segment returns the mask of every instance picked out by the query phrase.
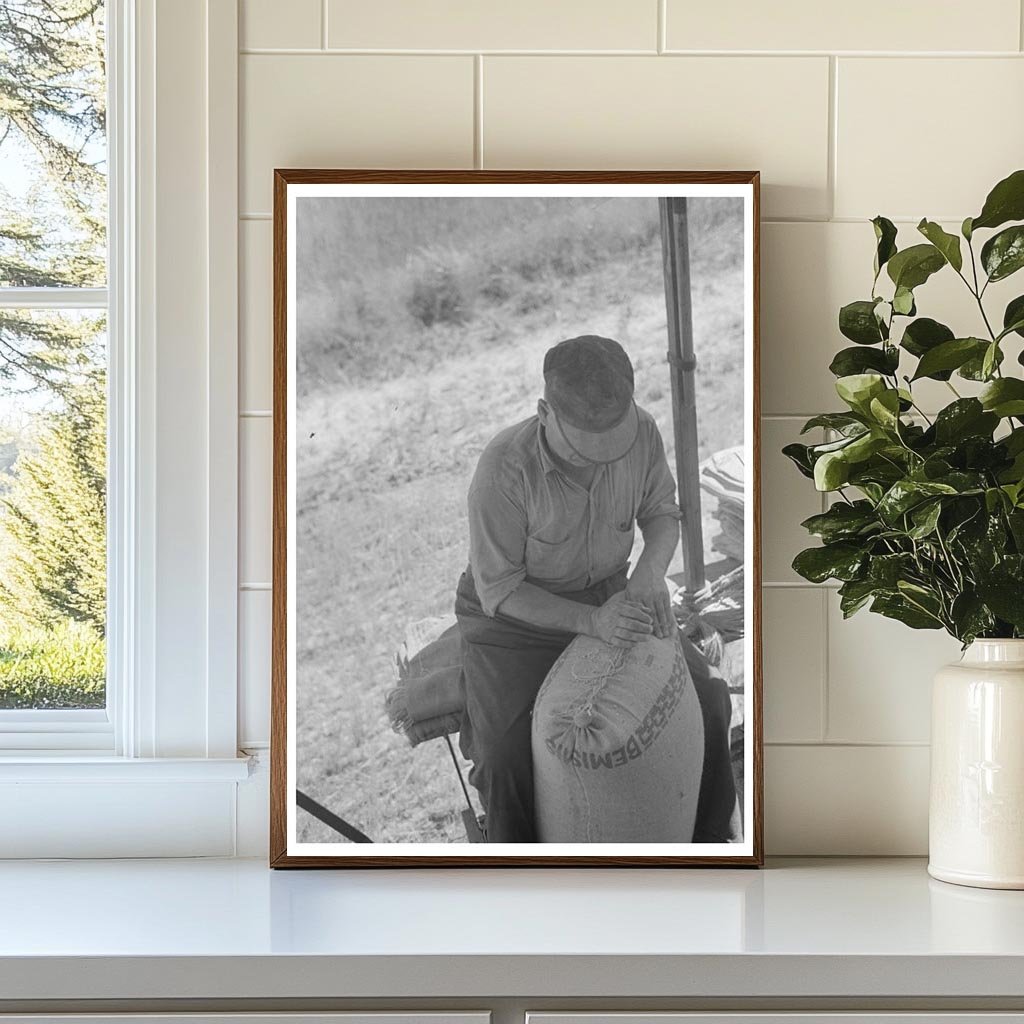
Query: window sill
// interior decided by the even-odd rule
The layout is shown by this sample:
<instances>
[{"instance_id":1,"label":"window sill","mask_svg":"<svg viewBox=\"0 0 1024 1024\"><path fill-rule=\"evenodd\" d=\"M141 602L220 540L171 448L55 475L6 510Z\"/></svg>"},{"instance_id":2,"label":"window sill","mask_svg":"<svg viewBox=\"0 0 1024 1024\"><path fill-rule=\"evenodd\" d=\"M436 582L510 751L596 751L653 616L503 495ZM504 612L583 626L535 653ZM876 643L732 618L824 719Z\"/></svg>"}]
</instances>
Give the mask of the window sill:
<instances>
[{"instance_id":1,"label":"window sill","mask_svg":"<svg viewBox=\"0 0 1024 1024\"><path fill-rule=\"evenodd\" d=\"M45 782L224 782L239 782L248 778L252 769L252 759L246 756L231 758L131 758L106 755L87 755L80 751L71 751L64 753L56 752L44 755L15 753L0 756L0 783Z\"/></svg>"}]
</instances>

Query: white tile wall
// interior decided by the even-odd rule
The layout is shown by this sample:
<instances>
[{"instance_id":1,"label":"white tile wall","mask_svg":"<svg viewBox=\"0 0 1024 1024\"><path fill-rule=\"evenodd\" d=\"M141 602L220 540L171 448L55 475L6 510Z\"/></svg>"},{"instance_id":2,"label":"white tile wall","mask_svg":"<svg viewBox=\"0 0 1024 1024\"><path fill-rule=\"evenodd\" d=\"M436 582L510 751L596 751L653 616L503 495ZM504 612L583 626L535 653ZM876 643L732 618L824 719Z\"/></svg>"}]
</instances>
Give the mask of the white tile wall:
<instances>
[{"instance_id":1,"label":"white tile wall","mask_svg":"<svg viewBox=\"0 0 1024 1024\"><path fill-rule=\"evenodd\" d=\"M296 48L319 49L322 42L322 0L287 0L287 16L282 18L283 6L280 0L240 0L239 37L240 45L243 49L256 48Z\"/></svg>"},{"instance_id":2,"label":"white tile wall","mask_svg":"<svg viewBox=\"0 0 1024 1024\"><path fill-rule=\"evenodd\" d=\"M801 438L802 418L779 418L762 419L762 514L763 518L762 573L765 584L798 583L801 579L790 566L798 551L813 545L814 541L799 524L808 518L824 510L823 497L780 450L791 442L815 443L823 440L822 431L815 431Z\"/></svg>"},{"instance_id":3,"label":"white tile wall","mask_svg":"<svg viewBox=\"0 0 1024 1024\"><path fill-rule=\"evenodd\" d=\"M761 168L763 209L768 216L824 217L828 207L828 59L823 57L766 58L529 56L485 58L483 73L483 156L487 167L686 168L690 169Z\"/></svg>"},{"instance_id":4,"label":"white tile wall","mask_svg":"<svg viewBox=\"0 0 1024 1024\"><path fill-rule=\"evenodd\" d=\"M240 749L248 749L266 744L269 734L270 710L271 604L271 593L269 589L241 591L239 602L239 676L244 682L239 695L238 726ZM250 681L258 681L259 685L248 685Z\"/></svg>"},{"instance_id":5,"label":"white tile wall","mask_svg":"<svg viewBox=\"0 0 1024 1024\"><path fill-rule=\"evenodd\" d=\"M240 57L241 200L243 212L270 212L272 207L272 172L275 167L385 166L466 167L473 164L473 57L253 54Z\"/></svg>"},{"instance_id":6,"label":"white tile wall","mask_svg":"<svg viewBox=\"0 0 1024 1024\"><path fill-rule=\"evenodd\" d=\"M825 732L825 706L824 679L826 652L826 603L832 596L824 588L776 587L766 589L763 596L764 737L770 743L817 743L823 740Z\"/></svg>"},{"instance_id":7,"label":"white tile wall","mask_svg":"<svg viewBox=\"0 0 1024 1024\"><path fill-rule=\"evenodd\" d=\"M984 0L979 4L925 0L902 0L897 5L888 0L863 0L856 4L823 4L818 0L790 0L775 4L755 4L745 0L717 0L713 4L686 0L666 0L666 42L670 50L833 51L1015 51L1020 11L1017 0Z\"/></svg>"},{"instance_id":8,"label":"white tile wall","mask_svg":"<svg viewBox=\"0 0 1024 1024\"><path fill-rule=\"evenodd\" d=\"M239 263L240 287L239 330L244 341L239 354L239 407L244 411L269 411L272 406L272 225L270 219L241 221L239 235Z\"/></svg>"},{"instance_id":9,"label":"white tile wall","mask_svg":"<svg viewBox=\"0 0 1024 1024\"><path fill-rule=\"evenodd\" d=\"M441 9L409 0L292 0L241 0L241 371L241 452L240 733L250 745L265 743L268 715L270 536L270 419L245 415L270 408L270 173L274 166L396 166L760 168L765 189L762 268L766 834L769 853L923 853L927 845L928 682L935 667L957 655L955 642L863 614L842 622L834 590L807 586L788 566L806 540L797 522L821 508L820 498L777 451L796 435L805 414L836 406L827 364L841 341L834 326L839 305L869 294L873 235L866 219L881 211L910 236L922 214L954 224L975 211L996 178L1024 163L1024 63L1019 0L986 0L973 4L864 0L855 9L798 0L758 6L732 0L701 4L682 0L567 0L563 3L452 0ZM973 333L977 314L957 280L946 273L919 290L921 312ZM946 401L944 387L926 398L931 409Z\"/></svg>"},{"instance_id":10,"label":"white tile wall","mask_svg":"<svg viewBox=\"0 0 1024 1024\"><path fill-rule=\"evenodd\" d=\"M240 477L240 531L239 572L242 585L266 585L271 581L272 495L272 419L268 416L245 416L240 422L239 453Z\"/></svg>"},{"instance_id":11,"label":"white tile wall","mask_svg":"<svg viewBox=\"0 0 1024 1024\"><path fill-rule=\"evenodd\" d=\"M478 0L447 0L441 17L437 6L417 0L328 0L328 45L333 48L479 50L576 50L657 51L657 0L561 0L556 5L547 0L517 0L513 2L483 3Z\"/></svg>"},{"instance_id":12,"label":"white tile wall","mask_svg":"<svg viewBox=\"0 0 1024 1024\"><path fill-rule=\"evenodd\" d=\"M957 220L978 211L988 189L999 179L1020 166L1024 143L1024 62L1019 58L928 58L897 60L873 58L839 59L837 70L837 145L835 211L840 216L870 217L883 210L890 216ZM894 114L904 126L888 138L885 128ZM898 173L893 173L893 158L897 159ZM935 5L936 13L945 5Z\"/></svg>"}]
</instances>

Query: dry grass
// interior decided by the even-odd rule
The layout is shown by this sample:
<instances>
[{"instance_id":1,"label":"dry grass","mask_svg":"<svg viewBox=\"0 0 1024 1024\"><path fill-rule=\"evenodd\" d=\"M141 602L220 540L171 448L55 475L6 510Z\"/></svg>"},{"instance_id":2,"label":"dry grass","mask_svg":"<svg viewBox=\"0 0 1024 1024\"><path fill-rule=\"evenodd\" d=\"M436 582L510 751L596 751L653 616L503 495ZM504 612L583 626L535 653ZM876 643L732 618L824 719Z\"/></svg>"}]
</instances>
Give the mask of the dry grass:
<instances>
[{"instance_id":1,"label":"dry grass","mask_svg":"<svg viewBox=\"0 0 1024 1024\"><path fill-rule=\"evenodd\" d=\"M638 402L656 416L671 455L672 433L660 249L654 200L576 204L566 212L532 199L496 218L483 203L463 218L436 206L390 213L380 204L361 215L348 201L334 201L346 231L330 231L331 211L321 208L300 244L316 256L319 271L300 298L300 341L304 362L298 425L298 775L300 787L381 842L463 840L459 815L462 799L445 744L434 741L413 750L388 728L382 701L392 682L390 660L408 622L451 611L455 583L466 562L465 490L481 449L500 428L532 414L539 391L542 354L555 341L585 332L619 338L635 362ZM736 208L720 200L695 202L693 230L693 289L701 456L742 440L742 258ZM355 290L370 293L375 278L392 301L364 331L357 351L355 334L341 339L338 324L357 324L361 314L348 305ZM420 323L416 287L429 294L455 288L464 307L460 316ZM424 258L405 255L413 240L423 237L437 250L451 253L452 280L439 279ZM338 841L329 829L301 814L299 834L304 841ZM329 302L323 281L346 281ZM349 247L368 250L357 273ZM498 270L504 277L502 290L489 286Z\"/></svg>"}]
</instances>

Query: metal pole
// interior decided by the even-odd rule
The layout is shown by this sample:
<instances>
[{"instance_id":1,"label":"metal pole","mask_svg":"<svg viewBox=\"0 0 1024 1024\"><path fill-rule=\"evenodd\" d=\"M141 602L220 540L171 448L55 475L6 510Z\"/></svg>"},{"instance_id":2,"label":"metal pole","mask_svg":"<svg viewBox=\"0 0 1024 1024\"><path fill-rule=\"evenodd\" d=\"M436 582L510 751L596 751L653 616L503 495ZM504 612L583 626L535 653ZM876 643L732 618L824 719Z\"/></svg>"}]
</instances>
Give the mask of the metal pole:
<instances>
[{"instance_id":1,"label":"metal pole","mask_svg":"<svg viewBox=\"0 0 1024 1024\"><path fill-rule=\"evenodd\" d=\"M667 358L670 366L677 487L682 520L686 588L693 595L705 585L705 573L699 475L698 441L694 371L697 365L694 355L689 263L687 199L683 197L659 198L669 347Z\"/></svg>"}]
</instances>

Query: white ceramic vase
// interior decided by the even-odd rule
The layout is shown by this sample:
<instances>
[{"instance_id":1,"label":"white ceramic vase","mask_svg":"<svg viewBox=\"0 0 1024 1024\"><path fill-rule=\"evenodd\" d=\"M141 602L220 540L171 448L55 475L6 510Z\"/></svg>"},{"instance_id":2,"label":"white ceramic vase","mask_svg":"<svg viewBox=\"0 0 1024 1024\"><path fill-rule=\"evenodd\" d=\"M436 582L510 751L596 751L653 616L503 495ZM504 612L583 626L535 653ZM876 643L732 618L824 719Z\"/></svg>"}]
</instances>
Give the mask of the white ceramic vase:
<instances>
[{"instance_id":1,"label":"white ceramic vase","mask_svg":"<svg viewBox=\"0 0 1024 1024\"><path fill-rule=\"evenodd\" d=\"M1024 640L984 640L972 642L959 661L938 671L933 684L929 856L929 874L946 882L989 888L1024 889Z\"/></svg>"}]
</instances>

